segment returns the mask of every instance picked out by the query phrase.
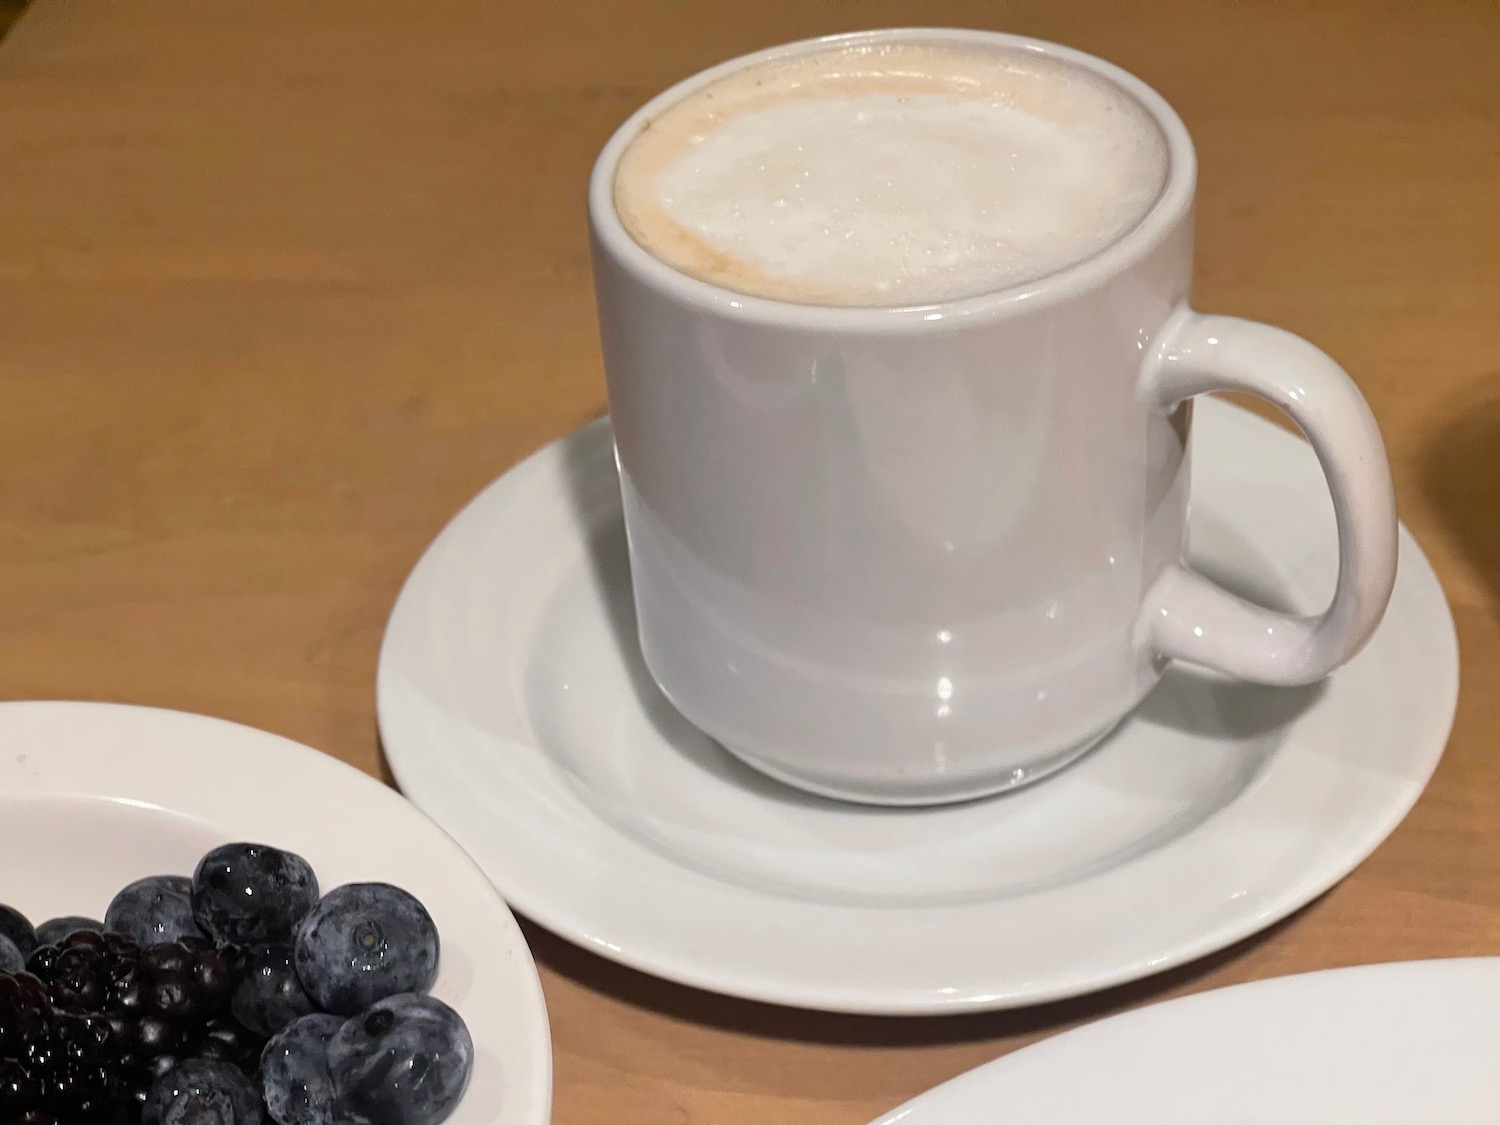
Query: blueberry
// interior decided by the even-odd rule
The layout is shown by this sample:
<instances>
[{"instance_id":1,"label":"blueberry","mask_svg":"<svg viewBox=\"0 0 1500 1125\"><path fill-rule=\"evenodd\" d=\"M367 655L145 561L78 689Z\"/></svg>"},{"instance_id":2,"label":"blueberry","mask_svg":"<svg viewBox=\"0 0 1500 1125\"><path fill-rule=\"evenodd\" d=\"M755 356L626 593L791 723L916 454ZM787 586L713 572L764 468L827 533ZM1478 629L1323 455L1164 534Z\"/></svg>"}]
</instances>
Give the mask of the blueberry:
<instances>
[{"instance_id":1,"label":"blueberry","mask_svg":"<svg viewBox=\"0 0 1500 1125\"><path fill-rule=\"evenodd\" d=\"M198 1051L202 1054L235 1062L248 1073L252 1073L265 1045L265 1040L246 1029L228 1014L209 1018L205 1025L203 1036L198 1045Z\"/></svg>"},{"instance_id":2,"label":"blueberry","mask_svg":"<svg viewBox=\"0 0 1500 1125\"><path fill-rule=\"evenodd\" d=\"M192 906L200 926L220 942L247 945L289 940L296 926L319 899L319 885L311 866L301 856L262 844L232 843L213 849L200 861L192 882Z\"/></svg>"},{"instance_id":3,"label":"blueberry","mask_svg":"<svg viewBox=\"0 0 1500 1125\"><path fill-rule=\"evenodd\" d=\"M60 945L65 938L76 932L87 930L101 933L105 928L103 923L89 918L78 916L61 916L41 923L36 929L36 945Z\"/></svg>"},{"instance_id":4,"label":"blueberry","mask_svg":"<svg viewBox=\"0 0 1500 1125\"><path fill-rule=\"evenodd\" d=\"M261 1068L265 1103L270 1116L280 1125L333 1125L335 1096L328 1062L328 1044L345 1022L341 1017L315 1012L299 1018L285 1027L268 1042L261 1056Z\"/></svg>"},{"instance_id":5,"label":"blueberry","mask_svg":"<svg viewBox=\"0 0 1500 1125\"><path fill-rule=\"evenodd\" d=\"M164 875L144 878L129 884L116 895L107 908L105 916L105 928L109 931L126 935L143 946L180 941L185 938L197 938L202 936L194 918L190 899L191 885L189 880L179 876Z\"/></svg>"},{"instance_id":6,"label":"blueberry","mask_svg":"<svg viewBox=\"0 0 1500 1125\"><path fill-rule=\"evenodd\" d=\"M16 974L25 971L26 959L12 940L8 936L0 935L0 973Z\"/></svg>"},{"instance_id":7,"label":"blueberry","mask_svg":"<svg viewBox=\"0 0 1500 1125\"><path fill-rule=\"evenodd\" d=\"M386 998L345 1022L329 1044L329 1067L339 1104L373 1125L434 1125L448 1117L461 1098L473 1068L473 1043L463 1020L455 1011L434 997L406 994Z\"/></svg>"},{"instance_id":8,"label":"blueberry","mask_svg":"<svg viewBox=\"0 0 1500 1125\"><path fill-rule=\"evenodd\" d=\"M213 1059L188 1059L176 1064L153 1083L141 1109L141 1125L263 1125L264 1120L258 1091L241 1070L231 1063Z\"/></svg>"},{"instance_id":9,"label":"blueberry","mask_svg":"<svg viewBox=\"0 0 1500 1125\"><path fill-rule=\"evenodd\" d=\"M163 1109L160 1120L163 1125L237 1125L232 1105L221 1095L200 1095L185 1093L180 1095Z\"/></svg>"},{"instance_id":10,"label":"blueberry","mask_svg":"<svg viewBox=\"0 0 1500 1125\"><path fill-rule=\"evenodd\" d=\"M0 937L8 938L23 956L28 955L38 944L36 933L28 919L18 911L4 904L0 904Z\"/></svg>"},{"instance_id":11,"label":"blueberry","mask_svg":"<svg viewBox=\"0 0 1500 1125\"><path fill-rule=\"evenodd\" d=\"M246 1028L263 1036L274 1035L294 1019L315 1011L315 1006L302 987L293 964L293 951L290 944L275 943L255 946L248 951L240 982L235 990L231 1004L232 1015Z\"/></svg>"},{"instance_id":12,"label":"blueberry","mask_svg":"<svg viewBox=\"0 0 1500 1125\"><path fill-rule=\"evenodd\" d=\"M346 884L328 893L307 916L298 928L295 945L295 966L303 986L321 1009L349 1017L386 997L401 993L425 991L435 979L439 955L439 936L426 907L406 891L384 883Z\"/></svg>"}]
</instances>

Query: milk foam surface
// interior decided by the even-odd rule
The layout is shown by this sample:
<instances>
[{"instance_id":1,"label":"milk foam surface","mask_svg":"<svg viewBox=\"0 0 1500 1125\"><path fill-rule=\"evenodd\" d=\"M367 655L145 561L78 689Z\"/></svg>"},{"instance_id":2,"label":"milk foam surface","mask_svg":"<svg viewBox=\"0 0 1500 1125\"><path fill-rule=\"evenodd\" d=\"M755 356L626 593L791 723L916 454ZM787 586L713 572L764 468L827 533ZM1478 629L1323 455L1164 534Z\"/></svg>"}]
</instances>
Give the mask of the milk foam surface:
<instances>
[{"instance_id":1,"label":"milk foam surface","mask_svg":"<svg viewBox=\"0 0 1500 1125\"><path fill-rule=\"evenodd\" d=\"M630 145L616 170L615 210L634 239L661 260L694 277L741 292L804 303L839 305L908 305L988 292L1038 278L1089 256L1119 238L1151 208L1166 178L1165 144L1145 109L1100 77L1028 51L906 42L830 50L749 67L695 92L658 115Z\"/></svg>"}]
</instances>

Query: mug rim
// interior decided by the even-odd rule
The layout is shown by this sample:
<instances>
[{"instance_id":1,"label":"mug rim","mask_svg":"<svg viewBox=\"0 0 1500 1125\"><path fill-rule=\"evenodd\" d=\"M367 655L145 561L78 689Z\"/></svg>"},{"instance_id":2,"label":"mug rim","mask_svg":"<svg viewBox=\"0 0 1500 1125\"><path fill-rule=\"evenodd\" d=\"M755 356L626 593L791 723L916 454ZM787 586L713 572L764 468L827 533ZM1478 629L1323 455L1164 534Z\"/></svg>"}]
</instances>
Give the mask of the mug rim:
<instances>
[{"instance_id":1,"label":"mug rim","mask_svg":"<svg viewBox=\"0 0 1500 1125\"><path fill-rule=\"evenodd\" d=\"M975 321L1010 317L1058 304L1095 288L1134 265L1159 246L1191 211L1196 184L1196 155L1187 127L1169 103L1146 82L1119 66L1075 48L1036 38L988 30L934 27L895 27L826 35L787 43L734 57L689 76L652 97L616 128L596 159L589 181L588 212L595 243L637 280L675 302L736 321L810 330L904 332L949 320ZM627 232L614 207L613 182L620 158L646 122L701 87L754 64L816 52L833 46L891 40L957 41L1035 52L1089 70L1133 98L1151 117L1166 142L1168 166L1162 190L1149 210L1124 234L1087 257L1036 279L978 294L913 305L814 305L746 294L692 276L652 255Z\"/></svg>"}]
</instances>

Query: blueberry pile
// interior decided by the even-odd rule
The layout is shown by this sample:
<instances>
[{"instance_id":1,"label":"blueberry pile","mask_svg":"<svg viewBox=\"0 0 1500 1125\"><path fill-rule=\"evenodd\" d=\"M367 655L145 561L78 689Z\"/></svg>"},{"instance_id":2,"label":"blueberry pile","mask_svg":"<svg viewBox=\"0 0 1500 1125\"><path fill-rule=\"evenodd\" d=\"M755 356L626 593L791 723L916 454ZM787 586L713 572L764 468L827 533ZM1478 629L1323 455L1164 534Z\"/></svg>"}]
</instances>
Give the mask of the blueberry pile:
<instances>
[{"instance_id":1,"label":"blueberry pile","mask_svg":"<svg viewBox=\"0 0 1500 1125\"><path fill-rule=\"evenodd\" d=\"M320 896L316 874L302 857L265 845L236 842L215 849L202 859L191 879L170 874L139 879L118 892L99 921L73 915L36 925L12 907L0 905L0 1125L429 1125L445 1120L459 1102L472 1071L473 1045L461 1016L426 992L436 977L441 942L426 907L402 889L383 883L348 884Z\"/></svg>"}]
</instances>

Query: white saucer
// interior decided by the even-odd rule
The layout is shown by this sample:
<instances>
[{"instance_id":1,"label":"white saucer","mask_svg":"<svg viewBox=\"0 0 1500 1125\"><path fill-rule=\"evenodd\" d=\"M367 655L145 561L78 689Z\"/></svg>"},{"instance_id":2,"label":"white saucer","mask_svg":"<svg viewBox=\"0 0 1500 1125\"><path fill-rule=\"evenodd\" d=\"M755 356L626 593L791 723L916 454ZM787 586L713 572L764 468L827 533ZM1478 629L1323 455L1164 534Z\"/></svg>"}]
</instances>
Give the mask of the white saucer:
<instances>
[{"instance_id":1,"label":"white saucer","mask_svg":"<svg viewBox=\"0 0 1500 1125\"><path fill-rule=\"evenodd\" d=\"M650 973L719 992L806 1007L865 1013L926 1013L1010 1007L1091 991L1186 962L1259 930L1317 896L1359 863L1402 820L1436 765L1451 725L1457 690L1457 644L1445 598L1422 552L1403 529L1401 570L1387 620L1362 656L1319 688L1290 691L1217 681L1180 669L1097 751L1051 780L1000 798L931 810L876 809L830 802L783 787L736 762L678 716L654 688L637 652L610 429L601 421L544 449L488 487L440 534L407 582L390 620L379 664L378 706L385 751L403 790L467 848L515 908L582 946ZM1266 603L1304 612L1321 608L1332 588L1337 556L1330 502L1312 451L1294 437L1241 410L1209 399L1197 411L1193 555L1201 568Z\"/></svg>"},{"instance_id":2,"label":"white saucer","mask_svg":"<svg viewBox=\"0 0 1500 1125\"><path fill-rule=\"evenodd\" d=\"M151 874L190 874L203 853L223 842L246 839L296 850L312 864L325 890L346 882L378 880L402 886L424 902L437 924L442 944L438 977L431 991L462 1014L477 1048L473 1078L448 1125L545 1125L550 1120L551 1052L547 1017L536 969L519 928L491 885L455 843L399 795L357 770L288 739L233 723L181 712L103 703L14 702L0 704L0 898L38 922L64 914L100 918L116 889Z\"/></svg>"},{"instance_id":3,"label":"white saucer","mask_svg":"<svg viewBox=\"0 0 1500 1125\"><path fill-rule=\"evenodd\" d=\"M1500 958L1478 958L1371 965L1265 980L1149 1006L1056 1036L964 1074L880 1118L874 1125L1156 1125L1193 1122L1244 1125L1500 1125L1500 1022Z\"/></svg>"}]
</instances>

